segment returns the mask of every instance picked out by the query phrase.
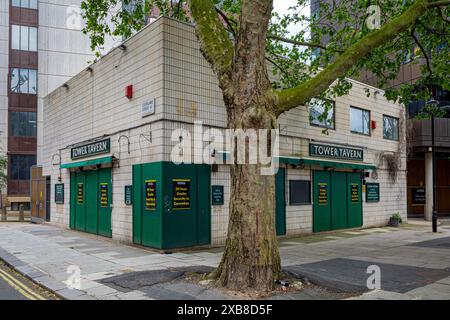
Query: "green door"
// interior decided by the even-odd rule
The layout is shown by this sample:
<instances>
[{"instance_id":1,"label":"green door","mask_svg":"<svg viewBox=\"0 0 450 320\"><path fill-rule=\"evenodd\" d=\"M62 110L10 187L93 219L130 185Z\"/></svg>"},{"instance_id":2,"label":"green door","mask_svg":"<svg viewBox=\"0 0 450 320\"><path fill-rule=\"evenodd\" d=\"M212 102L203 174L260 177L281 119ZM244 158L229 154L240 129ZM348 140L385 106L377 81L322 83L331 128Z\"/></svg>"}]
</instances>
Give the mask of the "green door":
<instances>
[{"instance_id":1,"label":"green door","mask_svg":"<svg viewBox=\"0 0 450 320\"><path fill-rule=\"evenodd\" d=\"M74 209L75 217L75 229L81 231L86 231L86 172L80 172L75 174L75 211Z\"/></svg>"},{"instance_id":2,"label":"green door","mask_svg":"<svg viewBox=\"0 0 450 320\"><path fill-rule=\"evenodd\" d=\"M175 165L170 163L166 163L163 172L165 184L164 197L164 210L165 212L163 220L164 244L166 248L176 248L193 246L197 245L198 226L197 215L197 198L198 194L197 187L197 167L194 165Z\"/></svg>"},{"instance_id":3,"label":"green door","mask_svg":"<svg viewBox=\"0 0 450 320\"><path fill-rule=\"evenodd\" d=\"M363 226L362 211L362 190L361 175L358 173L347 173L347 193L348 215L348 228L357 228Z\"/></svg>"},{"instance_id":4,"label":"green door","mask_svg":"<svg viewBox=\"0 0 450 320\"><path fill-rule=\"evenodd\" d=\"M313 180L314 184L313 192L314 196L313 213L313 231L315 232L328 231L332 229L331 220L331 198L330 177L330 173L322 171L314 171L314 176Z\"/></svg>"},{"instance_id":5,"label":"green door","mask_svg":"<svg viewBox=\"0 0 450 320\"><path fill-rule=\"evenodd\" d=\"M81 172L71 173L70 213L70 227L77 230L94 234L110 237L112 236L111 227L111 205L112 191L111 168L96 170L90 170Z\"/></svg>"},{"instance_id":6,"label":"green door","mask_svg":"<svg viewBox=\"0 0 450 320\"><path fill-rule=\"evenodd\" d=\"M204 165L177 165L167 162L160 162L133 166L133 242L141 245L163 249L168 249L211 244L211 216L210 181L211 177L210 166Z\"/></svg>"},{"instance_id":7,"label":"green door","mask_svg":"<svg viewBox=\"0 0 450 320\"><path fill-rule=\"evenodd\" d=\"M161 248L163 240L162 235L162 221L163 217L162 206L163 191L162 170L162 163L151 163L140 166L136 166L136 174L135 178L139 180L134 180L135 200L133 207L139 209L134 212L133 226L135 243L141 244L145 246Z\"/></svg>"},{"instance_id":8,"label":"green door","mask_svg":"<svg viewBox=\"0 0 450 320\"><path fill-rule=\"evenodd\" d=\"M286 235L286 211L285 188L285 169L280 167L275 179L275 187L276 209L276 230L277 236Z\"/></svg>"},{"instance_id":9,"label":"green door","mask_svg":"<svg viewBox=\"0 0 450 320\"><path fill-rule=\"evenodd\" d=\"M86 232L94 234L98 234L98 225L97 202L97 185L98 171L89 170L91 171L86 171Z\"/></svg>"},{"instance_id":10,"label":"green door","mask_svg":"<svg viewBox=\"0 0 450 320\"><path fill-rule=\"evenodd\" d=\"M347 191L346 187L347 183L347 174L344 172L331 172L331 214L332 230L336 230L343 229L347 228L348 224L347 219Z\"/></svg>"},{"instance_id":11,"label":"green door","mask_svg":"<svg viewBox=\"0 0 450 320\"><path fill-rule=\"evenodd\" d=\"M112 183L111 168L106 168L98 171L98 176L96 182L96 190L97 208L98 234L102 236L108 237L112 237L111 220L111 215L112 207L111 209L112 197Z\"/></svg>"}]
</instances>

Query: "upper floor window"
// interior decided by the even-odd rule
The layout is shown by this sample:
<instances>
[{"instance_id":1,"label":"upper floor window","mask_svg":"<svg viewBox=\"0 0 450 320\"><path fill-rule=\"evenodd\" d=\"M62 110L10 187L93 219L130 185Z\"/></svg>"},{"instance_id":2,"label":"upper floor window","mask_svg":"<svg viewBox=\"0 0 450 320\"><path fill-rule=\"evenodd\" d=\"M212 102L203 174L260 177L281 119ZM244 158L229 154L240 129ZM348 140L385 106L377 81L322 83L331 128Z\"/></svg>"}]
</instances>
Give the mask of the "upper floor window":
<instances>
[{"instance_id":1,"label":"upper floor window","mask_svg":"<svg viewBox=\"0 0 450 320\"><path fill-rule=\"evenodd\" d=\"M383 118L383 135L384 139L392 140L397 141L399 140L399 119L392 117L384 115Z\"/></svg>"},{"instance_id":2,"label":"upper floor window","mask_svg":"<svg viewBox=\"0 0 450 320\"><path fill-rule=\"evenodd\" d=\"M309 104L309 108L310 124L313 125L322 127L330 129L335 129L335 102L328 100L316 99L312 99Z\"/></svg>"},{"instance_id":3,"label":"upper floor window","mask_svg":"<svg viewBox=\"0 0 450 320\"><path fill-rule=\"evenodd\" d=\"M36 164L36 155L11 155L10 160L10 167L11 172L10 176L12 180L30 180L30 168Z\"/></svg>"},{"instance_id":4,"label":"upper floor window","mask_svg":"<svg viewBox=\"0 0 450 320\"><path fill-rule=\"evenodd\" d=\"M12 6L14 7L18 7L32 9L38 9L38 0L12 0Z\"/></svg>"},{"instance_id":5,"label":"upper floor window","mask_svg":"<svg viewBox=\"0 0 450 320\"><path fill-rule=\"evenodd\" d=\"M37 28L33 27L14 25L12 25L11 42L11 48L15 50L32 51L37 51Z\"/></svg>"},{"instance_id":6,"label":"upper floor window","mask_svg":"<svg viewBox=\"0 0 450 320\"><path fill-rule=\"evenodd\" d=\"M37 133L36 112L12 112L11 115L10 128L11 126L11 135L17 137L36 137Z\"/></svg>"},{"instance_id":7,"label":"upper floor window","mask_svg":"<svg viewBox=\"0 0 450 320\"><path fill-rule=\"evenodd\" d=\"M16 93L33 94L37 94L37 70L31 69L24 69L13 68L11 71L11 92Z\"/></svg>"},{"instance_id":8,"label":"upper floor window","mask_svg":"<svg viewBox=\"0 0 450 320\"><path fill-rule=\"evenodd\" d=\"M366 135L370 135L370 111L354 107L350 107L350 122L351 132Z\"/></svg>"}]
</instances>

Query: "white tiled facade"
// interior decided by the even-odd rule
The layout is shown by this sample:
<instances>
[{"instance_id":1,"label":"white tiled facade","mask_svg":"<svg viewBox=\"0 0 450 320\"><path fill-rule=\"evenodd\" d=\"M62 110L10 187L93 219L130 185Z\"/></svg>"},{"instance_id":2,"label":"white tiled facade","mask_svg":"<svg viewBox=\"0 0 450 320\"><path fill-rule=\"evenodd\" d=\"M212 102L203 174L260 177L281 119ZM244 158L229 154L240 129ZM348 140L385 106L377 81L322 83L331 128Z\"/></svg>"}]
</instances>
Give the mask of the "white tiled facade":
<instances>
[{"instance_id":1,"label":"white tiled facade","mask_svg":"<svg viewBox=\"0 0 450 320\"><path fill-rule=\"evenodd\" d=\"M111 156L117 157L119 165L113 168L113 189L112 234L115 240L132 243L132 207L124 204L124 186L132 184L132 165L137 164L164 161L171 161L171 152L179 142L177 135L171 140L174 129L184 128L193 133L193 121L202 121L204 130L226 128L226 112L217 80L206 60L202 57L192 26L166 18L160 18L125 43L126 50L116 49L67 82L68 88L60 87L45 98L43 143L41 147L44 175L51 176L52 187L51 208L51 222L68 228L70 215L69 200L70 174L67 169L59 170L60 164L71 163L70 154L71 146L106 137L111 139ZM384 114L403 119L402 106L390 103L379 94L366 98L365 85L355 82L349 96L338 98L336 102L336 130L330 130L328 135L324 135L321 128L310 126L306 107L299 107L282 116L279 121L281 132L281 156L308 156L308 146L310 141L333 143L363 148L365 156L364 162L377 165L378 179L368 178L367 182L376 181L381 184L381 202L373 204L363 203L364 227L386 224L391 215L399 211L406 219L406 152L398 146L404 146L404 134L399 142L393 142L383 139L382 118ZM211 174L211 185L223 185L225 192L225 205L211 207L212 245L224 245L228 224L228 202L230 194L230 166L220 165L218 171ZM287 206L286 226L288 235L312 233L312 205L300 206ZM351 104L371 111L372 118L378 125L370 137L350 133L349 114ZM382 152L401 152L401 166L396 182L391 182L384 163L378 160ZM55 205L54 200L54 186L60 174L65 187L66 200L64 205ZM311 168L301 169L288 168L288 179L311 180ZM143 118L141 114L141 104L154 99L156 101L154 114ZM133 84L133 96L131 100L125 97L125 88ZM200 143L196 141L194 147L200 148ZM375 88L369 88L374 94Z\"/></svg>"}]
</instances>

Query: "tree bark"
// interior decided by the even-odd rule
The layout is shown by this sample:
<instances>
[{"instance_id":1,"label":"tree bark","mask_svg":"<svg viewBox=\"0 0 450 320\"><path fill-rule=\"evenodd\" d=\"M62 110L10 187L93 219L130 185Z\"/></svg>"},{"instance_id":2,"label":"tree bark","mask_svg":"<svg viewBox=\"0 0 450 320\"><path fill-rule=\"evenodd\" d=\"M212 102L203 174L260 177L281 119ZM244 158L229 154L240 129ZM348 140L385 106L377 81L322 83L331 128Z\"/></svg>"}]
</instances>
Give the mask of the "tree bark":
<instances>
[{"instance_id":1,"label":"tree bark","mask_svg":"<svg viewBox=\"0 0 450 320\"><path fill-rule=\"evenodd\" d=\"M228 234L224 253L220 264L214 275L219 285L235 291L271 291L277 278L281 272L281 265L275 229L275 181L274 176L261 175L262 164L236 164L231 166L231 197L230 201ZM235 128L248 129L274 129L274 115L267 111L266 106L257 105L237 106L229 109L237 112L231 112L229 117L234 121ZM247 143L246 154L246 159L248 159L249 148Z\"/></svg>"}]
</instances>

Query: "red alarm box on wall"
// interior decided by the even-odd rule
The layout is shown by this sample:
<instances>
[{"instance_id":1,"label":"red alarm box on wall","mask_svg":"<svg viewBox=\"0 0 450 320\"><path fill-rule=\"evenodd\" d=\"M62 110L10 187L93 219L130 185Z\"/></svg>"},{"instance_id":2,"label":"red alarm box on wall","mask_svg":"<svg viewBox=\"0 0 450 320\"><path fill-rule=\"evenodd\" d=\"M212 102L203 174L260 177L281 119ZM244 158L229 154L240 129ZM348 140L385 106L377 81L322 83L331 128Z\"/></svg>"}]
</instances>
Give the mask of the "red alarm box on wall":
<instances>
[{"instance_id":1,"label":"red alarm box on wall","mask_svg":"<svg viewBox=\"0 0 450 320\"><path fill-rule=\"evenodd\" d=\"M371 122L371 129L373 130L377 128L377 122L373 120Z\"/></svg>"},{"instance_id":2,"label":"red alarm box on wall","mask_svg":"<svg viewBox=\"0 0 450 320\"><path fill-rule=\"evenodd\" d=\"M126 87L125 92L125 96L129 99L131 100L133 96L133 87L134 86L130 85Z\"/></svg>"}]
</instances>

